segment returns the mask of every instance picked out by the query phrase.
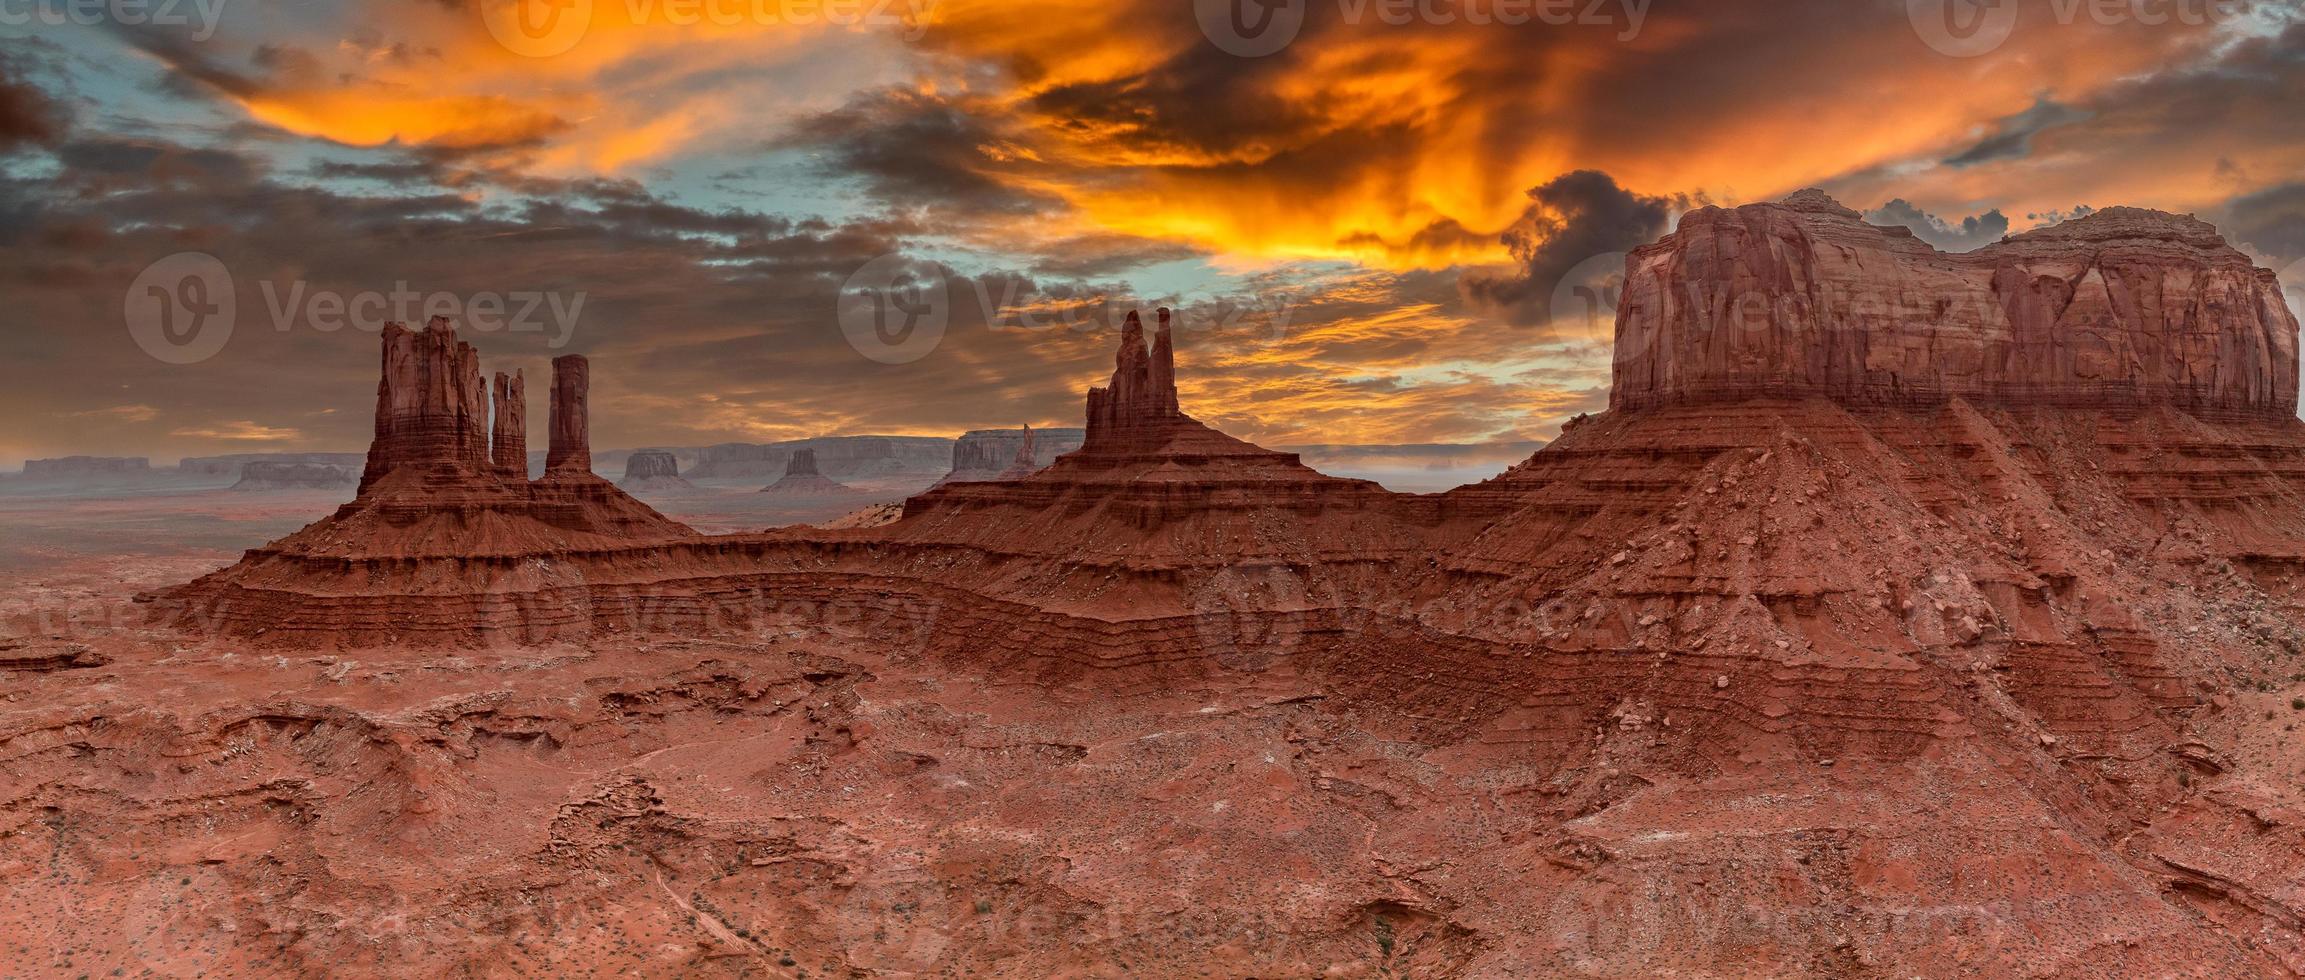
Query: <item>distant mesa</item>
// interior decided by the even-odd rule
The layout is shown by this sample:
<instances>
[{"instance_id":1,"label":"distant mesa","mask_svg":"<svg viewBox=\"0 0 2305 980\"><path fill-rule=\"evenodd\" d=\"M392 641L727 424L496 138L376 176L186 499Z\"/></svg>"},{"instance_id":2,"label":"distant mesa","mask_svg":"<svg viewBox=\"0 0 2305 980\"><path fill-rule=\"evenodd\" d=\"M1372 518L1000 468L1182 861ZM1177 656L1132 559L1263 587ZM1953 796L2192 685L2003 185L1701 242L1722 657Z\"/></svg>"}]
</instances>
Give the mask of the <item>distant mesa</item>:
<instances>
[{"instance_id":1,"label":"distant mesa","mask_svg":"<svg viewBox=\"0 0 2305 980\"><path fill-rule=\"evenodd\" d=\"M22 476L36 480L55 480L96 479L146 476L152 472L147 457L109 457L77 455L68 457L26 460Z\"/></svg>"},{"instance_id":2,"label":"distant mesa","mask_svg":"<svg viewBox=\"0 0 2305 980\"><path fill-rule=\"evenodd\" d=\"M777 481L762 489L762 493L783 496L837 496L858 494L863 492L823 476L819 471L815 451L806 448L793 451L784 473Z\"/></svg>"},{"instance_id":3,"label":"distant mesa","mask_svg":"<svg viewBox=\"0 0 2305 980\"><path fill-rule=\"evenodd\" d=\"M326 463L255 460L241 465L239 480L230 488L239 491L304 490L350 490L358 487L362 471L359 467Z\"/></svg>"},{"instance_id":4,"label":"distant mesa","mask_svg":"<svg viewBox=\"0 0 2305 980\"><path fill-rule=\"evenodd\" d=\"M307 452L283 452L279 453L247 453L200 457L186 457L179 461L177 469L181 476L215 480L221 484L241 480L247 466L256 463L293 464L314 464L351 469L355 482L365 462L365 455L361 453Z\"/></svg>"},{"instance_id":5,"label":"distant mesa","mask_svg":"<svg viewBox=\"0 0 2305 980\"><path fill-rule=\"evenodd\" d=\"M1026 429L985 429L966 432L953 443L951 469L936 485L963 482L980 482L1005 478L1014 467L1028 430L1032 437L1034 472L1052 463L1057 457L1079 448L1084 443L1086 430L1082 428L1050 428Z\"/></svg>"},{"instance_id":6,"label":"distant mesa","mask_svg":"<svg viewBox=\"0 0 2305 980\"><path fill-rule=\"evenodd\" d=\"M659 492L693 490L695 486L681 476L677 456L669 450L636 450L628 456L623 477L618 481L620 486L629 491L640 492Z\"/></svg>"},{"instance_id":7,"label":"distant mesa","mask_svg":"<svg viewBox=\"0 0 2305 980\"><path fill-rule=\"evenodd\" d=\"M682 475L694 481L772 481L784 473L795 451L807 448L815 452L820 473L835 480L862 480L911 477L930 478L946 473L955 442L951 438L862 435L824 437L767 444L729 443L700 449L697 463Z\"/></svg>"}]
</instances>

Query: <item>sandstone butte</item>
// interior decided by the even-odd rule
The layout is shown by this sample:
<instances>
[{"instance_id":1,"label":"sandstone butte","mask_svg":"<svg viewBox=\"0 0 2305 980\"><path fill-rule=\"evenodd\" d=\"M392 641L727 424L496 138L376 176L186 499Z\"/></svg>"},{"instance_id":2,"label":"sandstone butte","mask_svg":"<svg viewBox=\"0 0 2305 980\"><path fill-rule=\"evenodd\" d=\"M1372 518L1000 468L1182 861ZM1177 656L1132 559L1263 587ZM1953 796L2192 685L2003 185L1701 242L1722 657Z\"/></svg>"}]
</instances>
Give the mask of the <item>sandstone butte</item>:
<instances>
[{"instance_id":1,"label":"sandstone butte","mask_svg":"<svg viewBox=\"0 0 2305 980\"><path fill-rule=\"evenodd\" d=\"M793 450L785 470L778 480L763 488L762 493L784 496L831 496L856 494L860 491L826 477L819 471L815 451L808 448Z\"/></svg>"},{"instance_id":2,"label":"sandstone butte","mask_svg":"<svg viewBox=\"0 0 2305 980\"><path fill-rule=\"evenodd\" d=\"M2305 803L2253 695L2299 671L2298 589L2305 566L2305 423L2296 419L2297 327L2272 278L2191 218L2115 208L1957 257L1805 192L1783 203L1698 211L1629 261L1612 406L1495 480L1423 497L1329 476L1196 422L1180 403L1172 326L1127 320L1109 384L1088 391L1084 444L1028 476L938 486L883 526L700 536L583 472L584 362L555 363L549 473L533 482L497 467L517 424L488 444L476 356L446 324L387 332L376 439L358 500L202 579L148 598L169 629L239 649L395 657L389 680L258 706L12 719L17 745L90 745L133 773L56 758L79 795L172 813L173 800L214 799L249 845L199 843L155 817L129 840L87 844L88 882L36 893L216 937L163 914L153 855L186 848L217 896L200 907L293 964L837 975L2289 975L2305 969ZM446 694L407 679L473 656L506 665L503 682L450 671ZM237 737L254 756L212 772L191 761Z\"/></svg>"}]
</instances>

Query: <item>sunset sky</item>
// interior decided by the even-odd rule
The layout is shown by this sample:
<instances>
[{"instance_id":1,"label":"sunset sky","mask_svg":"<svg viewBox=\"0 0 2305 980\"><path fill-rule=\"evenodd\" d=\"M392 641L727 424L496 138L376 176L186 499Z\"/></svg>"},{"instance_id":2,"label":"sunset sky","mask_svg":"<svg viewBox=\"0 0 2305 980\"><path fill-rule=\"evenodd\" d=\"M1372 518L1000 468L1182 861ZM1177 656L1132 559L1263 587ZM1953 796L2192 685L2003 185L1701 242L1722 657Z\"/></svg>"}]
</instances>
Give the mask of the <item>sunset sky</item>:
<instances>
[{"instance_id":1,"label":"sunset sky","mask_svg":"<svg viewBox=\"0 0 2305 980\"><path fill-rule=\"evenodd\" d=\"M1688 208L1772 200L1808 185L1953 250L2115 203L2200 214L2272 268L2305 256L2305 32L2295 2L2007 0L2011 22L1957 0L1300 0L1296 3L1082 0L0 0L0 465L65 453L177 455L365 447L377 367L372 314L440 302L487 321L496 296L525 329L467 327L488 366L540 371L555 352L593 356L595 444L605 448L1079 423L1081 390L1109 369L1112 324L1130 306L1176 305L1187 411L1264 444L1539 440L1607 399L1608 320L1554 315L1558 285L1661 235ZM159 356L126 323L157 281L170 301L231 305L231 333L205 357ZM944 332L891 346L853 328L864 286L918 288ZM214 257L228 288L182 293L187 252ZM1983 26L1948 34L1938 2Z\"/></svg>"}]
</instances>

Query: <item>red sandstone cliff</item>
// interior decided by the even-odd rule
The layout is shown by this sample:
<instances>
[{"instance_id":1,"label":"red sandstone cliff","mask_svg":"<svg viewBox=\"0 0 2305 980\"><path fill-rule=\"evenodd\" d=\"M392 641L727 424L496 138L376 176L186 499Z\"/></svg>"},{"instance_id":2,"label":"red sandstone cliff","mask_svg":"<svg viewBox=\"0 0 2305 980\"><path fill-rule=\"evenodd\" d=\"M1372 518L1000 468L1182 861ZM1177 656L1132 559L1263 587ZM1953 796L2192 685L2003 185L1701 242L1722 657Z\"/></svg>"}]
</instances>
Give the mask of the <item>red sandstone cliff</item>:
<instances>
[{"instance_id":1,"label":"red sandstone cliff","mask_svg":"<svg viewBox=\"0 0 2305 980\"><path fill-rule=\"evenodd\" d=\"M522 373L517 370L509 376L499 371L494 377L494 425L491 460L496 474L500 479L526 479L528 475L527 463L525 382Z\"/></svg>"},{"instance_id":2,"label":"red sandstone cliff","mask_svg":"<svg viewBox=\"0 0 2305 980\"><path fill-rule=\"evenodd\" d=\"M1995 404L2129 408L2159 404L2221 415L2278 418L2295 414L2298 381L2297 322L2283 304L2276 279L2222 240L2212 226L2190 217L2117 206L1960 255L1939 252L1904 229L1873 226L1818 191L1804 191L1780 203L1694 210L1663 240L1631 254L1618 319L1613 408L1820 395L1851 404L1933 405L1958 396Z\"/></svg>"}]
</instances>

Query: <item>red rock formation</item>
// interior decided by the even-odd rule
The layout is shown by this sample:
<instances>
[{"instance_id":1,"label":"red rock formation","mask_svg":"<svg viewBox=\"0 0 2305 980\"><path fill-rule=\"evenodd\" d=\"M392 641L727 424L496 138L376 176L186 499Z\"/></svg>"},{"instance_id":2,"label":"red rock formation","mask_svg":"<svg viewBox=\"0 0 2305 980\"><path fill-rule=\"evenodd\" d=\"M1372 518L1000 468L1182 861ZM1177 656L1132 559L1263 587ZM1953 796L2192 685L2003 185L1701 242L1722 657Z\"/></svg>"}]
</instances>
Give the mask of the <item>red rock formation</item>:
<instances>
[{"instance_id":1,"label":"red rock formation","mask_svg":"<svg viewBox=\"0 0 2305 980\"><path fill-rule=\"evenodd\" d=\"M581 357L556 358L549 471L542 481L526 478L518 378L503 385L501 459L492 457L477 353L441 318L419 332L391 323L383 329L384 376L379 389L377 433L356 498L328 518L252 552L235 565L157 598L165 611L222 632L369 641L405 635L419 639L434 629L460 638L506 634L538 639L572 627L589 631L592 622L539 598L575 582L600 581L610 573L603 567L582 568L582 555L694 539L696 532L659 514L590 471L585 405L587 366Z\"/></svg>"},{"instance_id":2,"label":"red rock formation","mask_svg":"<svg viewBox=\"0 0 2305 980\"><path fill-rule=\"evenodd\" d=\"M1963 254L1940 253L1904 229L1873 226L1818 191L1805 191L1779 203L1690 211L1672 235L1632 253L1618 319L1614 408L1821 395L1850 404L1929 406L1957 397L1997 404L2121 408L2159 404L2230 417L2293 416L2298 385L2297 322L2281 301L2279 283L2196 218L2114 207Z\"/></svg>"},{"instance_id":3,"label":"red rock formation","mask_svg":"<svg viewBox=\"0 0 2305 980\"><path fill-rule=\"evenodd\" d=\"M517 370L510 375L499 372L494 375L494 422L492 452L493 465L498 478L524 480L528 478L525 415L526 406L524 376Z\"/></svg>"},{"instance_id":4,"label":"red rock formation","mask_svg":"<svg viewBox=\"0 0 2305 980\"><path fill-rule=\"evenodd\" d=\"M1147 353L1141 318L1132 310L1125 319L1115 370L1107 387L1090 389L1087 395L1087 431L1083 451L1100 454L1123 453L1149 446L1156 446L1186 418L1180 410L1175 381L1170 311L1165 308L1158 310L1159 324L1151 351Z\"/></svg>"},{"instance_id":5,"label":"red rock formation","mask_svg":"<svg viewBox=\"0 0 2305 980\"><path fill-rule=\"evenodd\" d=\"M1029 477L926 492L887 525L658 540L600 535L554 553L497 553L460 518L420 562L335 555L328 542L372 532L343 522L257 554L210 592L261 610L228 623L382 639L516 626L525 640L628 625L652 644L595 643L581 657L529 658L508 686L444 702L391 673L309 709L100 710L56 718L27 703L0 740L22 754L26 867L70 850L38 837L37 809L124 798L150 814L205 795L243 826L302 842L277 799L337 830L323 847L224 850L74 839L82 868L134 867L111 892L57 876L18 876L56 896L151 896L139 855L180 852L287 923L378 906L377 889L335 885L339 853L430 833L462 845L516 838L544 846L408 848L457 878L425 912L490 895L493 915L526 923L567 906L634 911L547 924L611 957L689 942L689 966L805 946L837 972L1090 974L1367 975L2281 974L2305 964L2294 756L2232 732L2289 703L2305 582L2305 422L2256 412L2252 386L2134 387L2116 412L2067 406L2076 389L2054 376L1943 397L1845 372L1842 337L1813 332L1777 366L1746 346L1717 366L1630 356L1624 380L1655 399L1583 420L1506 476L1433 499L1390 494L1214 432L1184 414L1140 327L1125 333L1112 384L1090 398L1088 445ZM440 950L474 932L460 919L403 946L441 973L500 954L549 958L561 943ZM1114 927L979 942L996 916L1080 922L1119 908ZM319 961L369 941L308 927L275 931ZM2260 319L2229 306L2195 336L2245 335ZM245 735L260 760L183 765ZM111 779L86 759L158 745ZM203 696L219 687L167 677L171 655L154 689ZM2248 378L2219 365L2211 343L2196 377Z\"/></svg>"},{"instance_id":6,"label":"red rock formation","mask_svg":"<svg viewBox=\"0 0 2305 980\"><path fill-rule=\"evenodd\" d=\"M443 478L452 480L489 471L488 408L475 349L459 340L451 323L437 316L421 332L388 322L382 330L382 376L379 383L375 433L360 486L364 491L393 471L405 467L438 471Z\"/></svg>"},{"instance_id":7,"label":"red rock formation","mask_svg":"<svg viewBox=\"0 0 2305 980\"><path fill-rule=\"evenodd\" d=\"M591 473L591 463L588 436L589 363L582 355L563 355L552 360L554 372L550 404L549 441L546 468L547 477L569 473Z\"/></svg>"}]
</instances>

